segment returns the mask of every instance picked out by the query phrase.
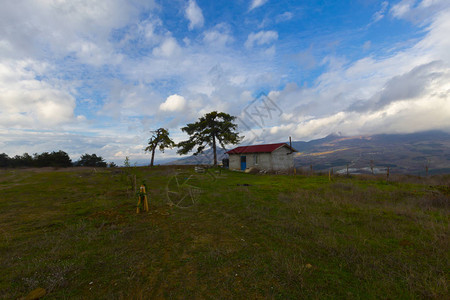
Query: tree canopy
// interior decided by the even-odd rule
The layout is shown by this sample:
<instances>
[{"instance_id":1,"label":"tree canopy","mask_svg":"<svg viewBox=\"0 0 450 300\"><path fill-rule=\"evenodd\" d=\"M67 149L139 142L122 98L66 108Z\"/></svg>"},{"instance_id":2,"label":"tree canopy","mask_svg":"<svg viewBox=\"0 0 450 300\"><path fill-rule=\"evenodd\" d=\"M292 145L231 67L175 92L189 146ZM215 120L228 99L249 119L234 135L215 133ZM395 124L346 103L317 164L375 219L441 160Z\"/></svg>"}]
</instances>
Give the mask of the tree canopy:
<instances>
[{"instance_id":1,"label":"tree canopy","mask_svg":"<svg viewBox=\"0 0 450 300\"><path fill-rule=\"evenodd\" d=\"M146 153L148 151L152 153L150 166L154 166L154 159L155 151L158 147L161 152L164 152L165 148L173 148L176 144L170 139L168 130L164 128L160 128L154 131L149 131L153 134L149 140L148 145L145 149Z\"/></svg>"},{"instance_id":2,"label":"tree canopy","mask_svg":"<svg viewBox=\"0 0 450 300\"><path fill-rule=\"evenodd\" d=\"M88 154L86 153L80 157L80 160L76 162L77 167L78 166L93 167L105 167L108 165L107 164L101 156L97 156L96 154Z\"/></svg>"},{"instance_id":3,"label":"tree canopy","mask_svg":"<svg viewBox=\"0 0 450 300\"><path fill-rule=\"evenodd\" d=\"M197 146L196 152L193 154L197 155L203 151L208 144L213 149L214 159L214 166L217 166L217 144L218 142L223 149L228 144L236 144L240 142L243 137L240 137L236 131L238 125L232 122L237 118L226 113L214 111L199 118L197 122L188 124L181 129L190 136L188 140L180 142L177 147L181 148L176 152L182 155L192 151Z\"/></svg>"},{"instance_id":4,"label":"tree canopy","mask_svg":"<svg viewBox=\"0 0 450 300\"><path fill-rule=\"evenodd\" d=\"M23 155L16 155L11 158L5 153L0 154L0 167L14 167L12 168L21 167L68 167L72 166L72 162L69 156L66 152L60 150L56 152L54 151L50 153L48 152L44 152L40 154L36 153L32 156L25 152Z\"/></svg>"}]
</instances>

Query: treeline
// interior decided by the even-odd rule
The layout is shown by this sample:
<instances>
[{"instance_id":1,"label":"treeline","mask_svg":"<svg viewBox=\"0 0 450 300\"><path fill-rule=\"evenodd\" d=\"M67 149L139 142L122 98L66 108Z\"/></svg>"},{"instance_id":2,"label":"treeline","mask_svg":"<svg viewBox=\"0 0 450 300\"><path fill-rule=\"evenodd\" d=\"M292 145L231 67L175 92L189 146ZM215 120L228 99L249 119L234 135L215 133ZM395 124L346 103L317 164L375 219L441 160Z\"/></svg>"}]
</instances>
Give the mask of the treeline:
<instances>
[{"instance_id":1,"label":"treeline","mask_svg":"<svg viewBox=\"0 0 450 300\"><path fill-rule=\"evenodd\" d=\"M74 166L99 167L106 167L107 164L102 157L95 154L83 154L78 161L72 162L68 154L61 150L56 152L44 152L40 154L36 153L32 156L27 153L10 157L4 153L0 154L0 168L9 168L32 167L70 167ZM112 167L116 166L113 162L108 165Z\"/></svg>"}]
</instances>

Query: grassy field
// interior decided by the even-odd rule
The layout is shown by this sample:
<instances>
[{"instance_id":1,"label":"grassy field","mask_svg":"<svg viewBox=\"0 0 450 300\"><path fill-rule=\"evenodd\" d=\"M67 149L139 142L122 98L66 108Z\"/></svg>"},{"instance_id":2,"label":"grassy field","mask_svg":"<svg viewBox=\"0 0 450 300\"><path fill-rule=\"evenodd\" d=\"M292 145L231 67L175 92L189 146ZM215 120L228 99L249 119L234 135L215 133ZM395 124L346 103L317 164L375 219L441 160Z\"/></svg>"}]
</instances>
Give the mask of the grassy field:
<instances>
[{"instance_id":1,"label":"grassy field","mask_svg":"<svg viewBox=\"0 0 450 300\"><path fill-rule=\"evenodd\" d=\"M1 170L0 176L0 299L16 299L39 287L46 289L46 299L82 298L87 299L144 299L148 298L219 299L250 299L349 298L376 299L447 298L449 294L449 247L450 177L437 177L424 180L411 177L394 178L388 183L382 178L352 177L336 177L331 181L325 176L254 175L227 171L196 174L191 167L157 167L121 169ZM136 197L128 174L135 174L139 185L144 180L149 189L150 213L136 214Z\"/></svg>"}]
</instances>

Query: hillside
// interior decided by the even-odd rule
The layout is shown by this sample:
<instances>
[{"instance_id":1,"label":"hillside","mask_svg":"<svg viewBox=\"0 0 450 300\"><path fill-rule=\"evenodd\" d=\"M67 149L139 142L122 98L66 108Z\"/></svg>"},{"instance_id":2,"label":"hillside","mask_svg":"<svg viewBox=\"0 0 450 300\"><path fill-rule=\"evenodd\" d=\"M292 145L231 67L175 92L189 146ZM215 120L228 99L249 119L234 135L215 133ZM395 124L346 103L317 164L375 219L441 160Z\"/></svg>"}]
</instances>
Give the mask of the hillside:
<instances>
[{"instance_id":1,"label":"hillside","mask_svg":"<svg viewBox=\"0 0 450 300\"><path fill-rule=\"evenodd\" d=\"M359 136L351 137L331 135L321 139L313 140L308 142L296 141L292 143L293 147L299 151L295 158L295 167L309 169L311 165L315 171L327 171L331 169L338 172L346 171L347 163L351 173L371 173L370 165L372 160L374 173L385 173L388 166L392 173L404 174L425 175L428 164L428 174L435 174L450 173L450 133L436 131L409 134L390 134ZM166 163L182 165L212 164L212 149L207 149L205 153L197 156L191 156ZM218 161L227 156L222 149L218 149Z\"/></svg>"},{"instance_id":2,"label":"hillside","mask_svg":"<svg viewBox=\"0 0 450 300\"><path fill-rule=\"evenodd\" d=\"M295 159L295 165L299 167L308 168L312 165L314 170L328 170L332 168L336 170L345 170L348 164L351 173L371 173L370 165L373 160L374 172L384 173L387 166L394 173L404 173L418 175L425 175L427 164L429 169L429 174L450 173L450 134L436 131L410 134L380 135L349 137L331 135L325 138L308 142L294 142L293 146L299 151Z\"/></svg>"},{"instance_id":3,"label":"hillside","mask_svg":"<svg viewBox=\"0 0 450 300\"><path fill-rule=\"evenodd\" d=\"M412 176L392 177L390 182L374 177L333 177L331 181L325 176L254 175L217 169L203 174L195 174L193 166L160 167L121 168L26 169L0 170L0 299L18 299L38 288L45 289L46 299L343 299L444 299L448 296L449 269L449 177L441 176L418 179ZM147 182L150 212L136 214L137 197L133 193L128 174L136 177L138 183Z\"/></svg>"}]
</instances>

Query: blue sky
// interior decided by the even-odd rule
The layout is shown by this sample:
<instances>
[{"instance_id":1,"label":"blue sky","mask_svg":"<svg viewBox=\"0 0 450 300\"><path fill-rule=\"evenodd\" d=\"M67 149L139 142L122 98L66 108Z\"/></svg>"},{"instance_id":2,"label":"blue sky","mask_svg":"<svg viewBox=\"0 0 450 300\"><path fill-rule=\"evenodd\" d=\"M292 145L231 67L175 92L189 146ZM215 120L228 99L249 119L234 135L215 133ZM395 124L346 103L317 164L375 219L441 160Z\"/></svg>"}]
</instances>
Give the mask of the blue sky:
<instances>
[{"instance_id":1,"label":"blue sky","mask_svg":"<svg viewBox=\"0 0 450 300\"><path fill-rule=\"evenodd\" d=\"M406 133L435 129L450 131L450 40L450 2L446 0L356 1L279 1L267 0L205 1L81 0L63 1L57 0L35 1L20 0L3 2L0 14L0 151L12 155L64 149L75 160L83 153L95 153L121 165L127 155L131 161L141 163L150 159L143 151L151 129L166 127L177 142L186 138L179 128L212 110L223 111L239 117L240 132L247 137L244 143L281 142L292 136L294 140L308 140L334 133L345 135L361 135L381 133ZM263 125L254 123L248 113L265 99L269 99L278 109ZM174 149L156 156L156 162L177 157ZM260 98L262 92L269 98Z\"/></svg>"}]
</instances>

